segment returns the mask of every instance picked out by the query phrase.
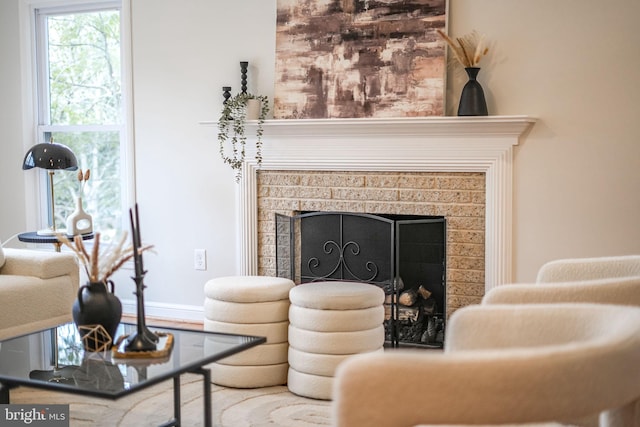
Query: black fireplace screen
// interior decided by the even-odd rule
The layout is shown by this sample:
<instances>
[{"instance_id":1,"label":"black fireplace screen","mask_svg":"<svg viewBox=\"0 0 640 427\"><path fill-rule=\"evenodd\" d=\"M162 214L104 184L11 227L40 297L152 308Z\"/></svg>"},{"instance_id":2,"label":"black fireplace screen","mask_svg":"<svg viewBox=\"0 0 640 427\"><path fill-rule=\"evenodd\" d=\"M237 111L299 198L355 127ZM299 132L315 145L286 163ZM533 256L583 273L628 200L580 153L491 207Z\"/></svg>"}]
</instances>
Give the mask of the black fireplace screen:
<instances>
[{"instance_id":1,"label":"black fireplace screen","mask_svg":"<svg viewBox=\"0 0 640 427\"><path fill-rule=\"evenodd\" d=\"M370 283L380 287L385 291L385 328L387 343L392 346L410 346L439 347L443 345L446 314L446 247L446 226L444 217L405 215L380 215L332 212L307 212L292 216L276 214L276 268L278 276L289 278L297 284L318 281L354 281Z\"/></svg>"}]
</instances>

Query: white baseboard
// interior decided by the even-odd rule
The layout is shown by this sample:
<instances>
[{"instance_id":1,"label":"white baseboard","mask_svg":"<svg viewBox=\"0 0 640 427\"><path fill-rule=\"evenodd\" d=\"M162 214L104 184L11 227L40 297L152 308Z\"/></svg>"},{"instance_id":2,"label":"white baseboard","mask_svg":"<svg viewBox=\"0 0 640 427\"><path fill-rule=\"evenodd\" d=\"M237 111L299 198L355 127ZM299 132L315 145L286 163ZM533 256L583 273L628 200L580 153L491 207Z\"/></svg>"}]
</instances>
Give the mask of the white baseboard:
<instances>
[{"instance_id":1,"label":"white baseboard","mask_svg":"<svg viewBox=\"0 0 640 427\"><path fill-rule=\"evenodd\" d=\"M148 317L156 317L188 321L197 321L202 322L204 318L204 313L203 306L198 306L162 303L156 302L145 302L144 306L145 316ZM132 299L121 299L123 314L132 315L137 315L137 301Z\"/></svg>"}]
</instances>

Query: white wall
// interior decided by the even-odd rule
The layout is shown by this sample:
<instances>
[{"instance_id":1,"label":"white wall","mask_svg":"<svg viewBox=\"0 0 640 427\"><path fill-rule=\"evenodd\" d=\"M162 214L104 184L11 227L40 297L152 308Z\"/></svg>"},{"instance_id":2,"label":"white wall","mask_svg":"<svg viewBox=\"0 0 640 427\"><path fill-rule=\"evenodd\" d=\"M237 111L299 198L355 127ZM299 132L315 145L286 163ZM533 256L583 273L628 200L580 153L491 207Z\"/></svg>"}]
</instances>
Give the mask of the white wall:
<instances>
[{"instance_id":1,"label":"white wall","mask_svg":"<svg viewBox=\"0 0 640 427\"><path fill-rule=\"evenodd\" d=\"M640 65L640 32L635 21L640 14L640 2L629 0L602 2L578 0L551 1L450 0L449 31L456 36L476 29L493 42L490 55L483 60L480 78L488 99L490 114L535 116L540 119L515 152L514 281L531 281L542 262L561 257L640 253L640 133L633 120L640 112L640 86L636 82ZM215 128L199 125L200 121L215 120L219 112L222 86L231 85L236 93L240 84L238 61L249 60L249 90L273 97L276 0L213 1L209 0L133 0L133 30L137 196L140 207L143 239L156 245L157 253L145 256L148 313L176 304L189 308L202 306L203 284L212 277L236 273L236 186L233 173L219 159ZM19 231L25 216L23 188L7 191L7 182L21 179L22 145L20 123L19 51L16 45L18 0L0 1L0 52L2 76L0 83L1 166L0 172L1 204L0 239ZM455 112L463 79L450 72L447 100L449 114ZM193 270L193 248L207 249L208 271ZM115 286L122 298L128 298L134 286L124 271Z\"/></svg>"},{"instance_id":2,"label":"white wall","mask_svg":"<svg viewBox=\"0 0 640 427\"><path fill-rule=\"evenodd\" d=\"M514 269L516 281L531 281L541 263L555 258L633 253L640 253L640 228L637 224L640 212L640 133L636 118L640 112L640 85L635 84L640 66L640 31L637 25L640 3L635 0L618 0L611 2L583 1L455 1L451 3L451 32L457 34L474 27L495 41L495 51L481 73L489 93L491 114L528 114L540 118L531 133L516 151L514 199L515 237Z\"/></svg>"},{"instance_id":3,"label":"white wall","mask_svg":"<svg viewBox=\"0 0 640 427\"><path fill-rule=\"evenodd\" d=\"M275 2L260 0L245 0L232 2L212 2L208 0L134 0L133 5L133 34L135 113L135 133L137 176L137 198L140 210L143 238L156 245L157 255L145 255L145 265L148 269L146 300L201 306L203 299L203 285L211 277L236 274L236 218L234 173L220 161L215 127L203 126L198 122L217 120L222 103L222 86L231 86L234 93L240 90L240 61L249 60L249 90L272 96L275 41ZM194 271L194 248L207 249L208 271Z\"/></svg>"}]
</instances>

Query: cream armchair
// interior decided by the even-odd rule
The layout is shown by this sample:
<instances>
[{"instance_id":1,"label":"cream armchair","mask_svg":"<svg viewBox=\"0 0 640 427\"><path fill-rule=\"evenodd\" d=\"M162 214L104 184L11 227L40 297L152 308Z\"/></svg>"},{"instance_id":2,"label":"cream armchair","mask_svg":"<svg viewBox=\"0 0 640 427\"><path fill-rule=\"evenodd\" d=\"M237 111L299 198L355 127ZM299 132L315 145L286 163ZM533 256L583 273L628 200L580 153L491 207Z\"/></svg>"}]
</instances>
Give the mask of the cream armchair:
<instances>
[{"instance_id":1,"label":"cream armchair","mask_svg":"<svg viewBox=\"0 0 640 427\"><path fill-rule=\"evenodd\" d=\"M548 262L539 269L536 282L540 283L561 282L584 280L590 280L621 277L636 276L640 276L640 255L625 255L621 256L596 257L588 258L576 258L560 259Z\"/></svg>"},{"instance_id":2,"label":"cream armchair","mask_svg":"<svg viewBox=\"0 0 640 427\"><path fill-rule=\"evenodd\" d=\"M0 268L0 340L57 325L71 320L71 308L79 287L79 268L75 255L67 252L60 253L22 249L14 249L4 248L5 262Z\"/></svg>"},{"instance_id":3,"label":"cream armchair","mask_svg":"<svg viewBox=\"0 0 640 427\"><path fill-rule=\"evenodd\" d=\"M494 287L486 293L482 300L482 305L493 304L556 303L577 302L640 306L640 276L577 281L550 283L524 284L511 284Z\"/></svg>"},{"instance_id":4,"label":"cream armchair","mask_svg":"<svg viewBox=\"0 0 640 427\"><path fill-rule=\"evenodd\" d=\"M560 303L573 302L630 305L640 307L640 255L635 255L594 258L585 258L563 259L549 262L543 265L538 272L536 284L515 284L496 287L487 292L482 301L482 305L505 304ZM640 384L634 401L618 408L613 408L600 415L599 425L604 426L619 425L640 426ZM640 324L636 327L640 334Z\"/></svg>"},{"instance_id":5,"label":"cream armchair","mask_svg":"<svg viewBox=\"0 0 640 427\"><path fill-rule=\"evenodd\" d=\"M548 422L588 418L608 409L618 407L634 399L640 385L640 333L640 308L595 304L533 304L523 305L470 306L454 312L449 321L444 351L429 351L389 350L381 354L355 355L338 366L334 388L333 416L337 427L405 427L424 424L510 424Z\"/></svg>"}]
</instances>

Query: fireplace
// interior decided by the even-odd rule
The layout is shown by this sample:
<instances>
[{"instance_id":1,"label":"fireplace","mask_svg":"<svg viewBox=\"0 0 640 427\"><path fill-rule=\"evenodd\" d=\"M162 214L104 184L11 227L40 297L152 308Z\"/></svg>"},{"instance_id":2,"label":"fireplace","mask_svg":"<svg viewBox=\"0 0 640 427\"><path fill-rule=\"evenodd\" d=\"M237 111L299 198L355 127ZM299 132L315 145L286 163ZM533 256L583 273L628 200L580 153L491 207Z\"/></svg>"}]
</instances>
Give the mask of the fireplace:
<instances>
[{"instance_id":1,"label":"fireplace","mask_svg":"<svg viewBox=\"0 0 640 427\"><path fill-rule=\"evenodd\" d=\"M369 283L384 290L386 296L385 307L385 327L387 346L414 346L443 347L446 318L446 230L444 217L412 215L394 215L320 211L304 213L292 216L276 214L276 276L290 278L297 284L321 281L353 281Z\"/></svg>"},{"instance_id":2,"label":"fireplace","mask_svg":"<svg viewBox=\"0 0 640 427\"><path fill-rule=\"evenodd\" d=\"M469 218L472 225L481 227L481 243L471 243L472 258L461 261L458 266L447 263L447 316L457 308L478 302L487 289L511 281L512 195L512 173L513 151L535 120L526 116L490 116L486 117L433 117L386 119L270 120L264 126L262 161L260 168L253 158L251 144L247 144L247 160L243 165L243 177L238 188L239 215L238 220L238 261L240 274L275 274L275 261L261 254L261 249L275 244L275 222L271 211L267 212L258 207L259 200L264 194L263 181L301 172L315 175L315 179L329 182L325 190L330 192L332 176L338 175L379 173L383 176L378 179L384 187L385 174L402 175L416 175L415 180L446 180L469 179L482 182L482 206L470 207L479 215ZM299 195L295 201L274 198L271 209L286 213L321 210L344 211L342 206L318 208L307 203L303 208L300 202L315 194L316 188L310 187ZM471 286L456 286L457 279L471 276ZM249 125L247 135L254 134L255 125ZM424 207L433 206L432 202L425 198ZM457 234L467 233L464 225ZM477 232L472 230L473 239L478 239ZM343 178L352 180L361 178L348 176ZM303 183L304 178L296 177L297 182ZM478 248L482 248L480 256L476 256ZM462 247L463 254L469 248Z\"/></svg>"}]
</instances>

